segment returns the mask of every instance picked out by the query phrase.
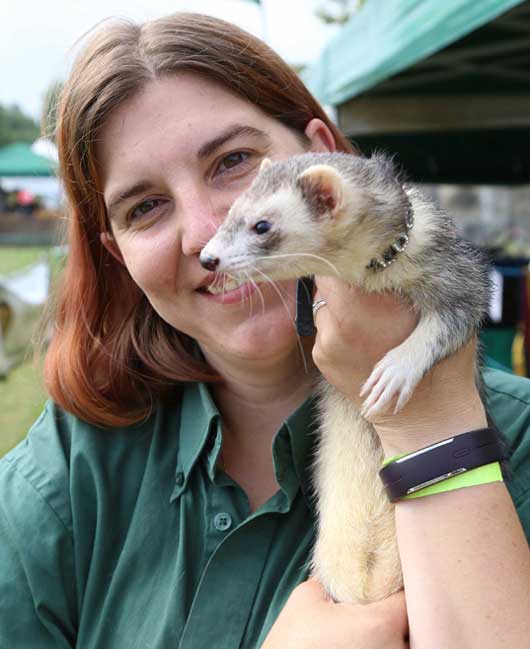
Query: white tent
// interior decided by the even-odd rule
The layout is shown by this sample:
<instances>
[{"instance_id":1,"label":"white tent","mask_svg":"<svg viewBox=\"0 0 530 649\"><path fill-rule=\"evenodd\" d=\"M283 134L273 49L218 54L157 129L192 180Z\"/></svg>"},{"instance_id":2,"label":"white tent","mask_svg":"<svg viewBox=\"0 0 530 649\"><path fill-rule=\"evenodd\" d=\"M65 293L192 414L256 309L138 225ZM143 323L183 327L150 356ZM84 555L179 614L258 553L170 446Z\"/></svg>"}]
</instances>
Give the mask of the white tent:
<instances>
[{"instance_id":1,"label":"white tent","mask_svg":"<svg viewBox=\"0 0 530 649\"><path fill-rule=\"evenodd\" d=\"M8 275L0 277L0 378L6 376L10 368L23 360L26 354L43 307L49 293L50 283L50 264L44 260L29 267Z\"/></svg>"}]
</instances>

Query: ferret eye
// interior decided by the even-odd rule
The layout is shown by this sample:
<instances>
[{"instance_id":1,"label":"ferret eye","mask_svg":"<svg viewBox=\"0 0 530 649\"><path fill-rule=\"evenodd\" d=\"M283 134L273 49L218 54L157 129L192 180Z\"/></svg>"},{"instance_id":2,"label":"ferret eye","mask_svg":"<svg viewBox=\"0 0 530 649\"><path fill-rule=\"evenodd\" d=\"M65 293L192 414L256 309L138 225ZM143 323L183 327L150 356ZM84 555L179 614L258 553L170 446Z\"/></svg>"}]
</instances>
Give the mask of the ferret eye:
<instances>
[{"instance_id":1,"label":"ferret eye","mask_svg":"<svg viewBox=\"0 0 530 649\"><path fill-rule=\"evenodd\" d=\"M272 224L265 220L263 220L258 222L253 226L253 230L259 235L264 234L270 230L272 226Z\"/></svg>"}]
</instances>

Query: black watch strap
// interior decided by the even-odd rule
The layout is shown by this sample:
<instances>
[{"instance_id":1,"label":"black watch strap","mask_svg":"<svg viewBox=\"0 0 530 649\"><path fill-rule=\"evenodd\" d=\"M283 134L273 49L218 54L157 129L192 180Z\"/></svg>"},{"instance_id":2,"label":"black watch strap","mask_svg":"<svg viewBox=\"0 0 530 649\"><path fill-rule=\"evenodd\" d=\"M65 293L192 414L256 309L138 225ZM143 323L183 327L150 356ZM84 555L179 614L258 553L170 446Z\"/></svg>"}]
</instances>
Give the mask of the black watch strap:
<instances>
[{"instance_id":1,"label":"black watch strap","mask_svg":"<svg viewBox=\"0 0 530 649\"><path fill-rule=\"evenodd\" d=\"M414 452L392 462L383 467L379 472L380 477L384 485L390 500L395 501L404 496L441 481L477 467L497 461L501 461L504 457L504 446L497 431L493 428L484 428L460 434Z\"/></svg>"}]
</instances>

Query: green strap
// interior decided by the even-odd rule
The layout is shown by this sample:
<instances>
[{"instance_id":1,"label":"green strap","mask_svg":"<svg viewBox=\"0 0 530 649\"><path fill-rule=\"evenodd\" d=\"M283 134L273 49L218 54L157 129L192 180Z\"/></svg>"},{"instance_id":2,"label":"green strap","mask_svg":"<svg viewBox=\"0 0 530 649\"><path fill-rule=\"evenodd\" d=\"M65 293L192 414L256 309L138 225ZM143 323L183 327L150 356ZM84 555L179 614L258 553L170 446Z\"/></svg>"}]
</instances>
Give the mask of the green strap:
<instances>
[{"instance_id":1,"label":"green strap","mask_svg":"<svg viewBox=\"0 0 530 649\"><path fill-rule=\"evenodd\" d=\"M402 497L401 500L407 500L436 494L477 485L503 481L502 473L499 462L494 462L489 464L477 467L460 474L426 487L414 493Z\"/></svg>"}]
</instances>

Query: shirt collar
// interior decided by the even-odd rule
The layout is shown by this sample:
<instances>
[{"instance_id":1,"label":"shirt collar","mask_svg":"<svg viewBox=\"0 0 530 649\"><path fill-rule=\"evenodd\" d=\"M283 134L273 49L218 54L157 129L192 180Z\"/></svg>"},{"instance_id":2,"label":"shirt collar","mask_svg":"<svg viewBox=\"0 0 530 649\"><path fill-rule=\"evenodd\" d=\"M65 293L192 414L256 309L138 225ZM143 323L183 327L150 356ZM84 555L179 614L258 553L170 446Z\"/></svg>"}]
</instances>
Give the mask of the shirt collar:
<instances>
[{"instance_id":1,"label":"shirt collar","mask_svg":"<svg viewBox=\"0 0 530 649\"><path fill-rule=\"evenodd\" d=\"M182 398L179 449L175 475L176 485L171 497L171 501L178 497L186 487L190 473L200 456L204 454L210 474L212 474L221 443L220 415L206 384L201 383L191 383L184 388ZM316 437L316 399L312 395L282 424L273 441L273 455L274 467L279 485L291 501L300 486L305 499L310 501L309 490L311 456Z\"/></svg>"},{"instance_id":2,"label":"shirt collar","mask_svg":"<svg viewBox=\"0 0 530 649\"><path fill-rule=\"evenodd\" d=\"M175 473L175 488L170 499L175 500L186 487L189 475L210 437L210 432L219 420L219 412L210 395L207 386L202 383L190 383L184 387L182 395L179 435L179 450Z\"/></svg>"}]
</instances>

